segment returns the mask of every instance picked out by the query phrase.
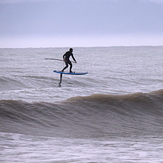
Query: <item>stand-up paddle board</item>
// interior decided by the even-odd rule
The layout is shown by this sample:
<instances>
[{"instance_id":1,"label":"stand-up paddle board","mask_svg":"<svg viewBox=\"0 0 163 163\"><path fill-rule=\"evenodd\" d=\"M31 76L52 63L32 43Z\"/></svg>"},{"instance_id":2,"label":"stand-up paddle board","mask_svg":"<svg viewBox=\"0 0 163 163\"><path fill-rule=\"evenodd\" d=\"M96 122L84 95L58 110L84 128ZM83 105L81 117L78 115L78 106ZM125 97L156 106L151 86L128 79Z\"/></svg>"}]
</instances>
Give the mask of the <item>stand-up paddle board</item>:
<instances>
[{"instance_id":1,"label":"stand-up paddle board","mask_svg":"<svg viewBox=\"0 0 163 163\"><path fill-rule=\"evenodd\" d=\"M70 72L72 73L68 72L56 71L54 70L53 72L61 74L74 75L84 75L89 73L87 72Z\"/></svg>"}]
</instances>

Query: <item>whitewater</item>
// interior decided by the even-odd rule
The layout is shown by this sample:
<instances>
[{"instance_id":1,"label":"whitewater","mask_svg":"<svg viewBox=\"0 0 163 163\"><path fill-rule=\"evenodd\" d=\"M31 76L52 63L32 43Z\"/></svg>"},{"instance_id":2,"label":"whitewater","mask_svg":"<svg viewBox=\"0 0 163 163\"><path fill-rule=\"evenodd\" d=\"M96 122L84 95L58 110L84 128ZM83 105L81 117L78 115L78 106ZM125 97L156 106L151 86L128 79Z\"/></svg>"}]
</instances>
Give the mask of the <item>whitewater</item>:
<instances>
[{"instance_id":1,"label":"whitewater","mask_svg":"<svg viewBox=\"0 0 163 163\"><path fill-rule=\"evenodd\" d=\"M73 63L73 71L78 72L88 72L88 74L80 76L68 75L63 75L62 86L59 88L59 74L52 72L55 70L62 70L65 65L63 61L46 59L47 58L62 59L63 54L70 48L1 48L0 51L0 162L5 163L64 163L84 163L127 163L144 163L163 162L163 70L163 46L141 46L129 47L78 47L74 48L74 56L78 63Z\"/></svg>"}]
</instances>

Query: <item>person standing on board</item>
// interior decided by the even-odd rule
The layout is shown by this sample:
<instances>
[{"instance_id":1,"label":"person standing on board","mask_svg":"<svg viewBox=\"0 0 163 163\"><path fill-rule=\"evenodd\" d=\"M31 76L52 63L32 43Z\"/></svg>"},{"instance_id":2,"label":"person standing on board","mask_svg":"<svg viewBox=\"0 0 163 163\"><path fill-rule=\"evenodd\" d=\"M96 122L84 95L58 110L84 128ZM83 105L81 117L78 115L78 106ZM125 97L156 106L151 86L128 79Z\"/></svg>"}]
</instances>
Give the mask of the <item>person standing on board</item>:
<instances>
[{"instance_id":1,"label":"person standing on board","mask_svg":"<svg viewBox=\"0 0 163 163\"><path fill-rule=\"evenodd\" d=\"M67 68L68 68L68 65L70 65L70 73L72 73L72 64L70 60L69 60L71 55L71 57L72 57L75 63L77 63L74 57L72 51L73 53L73 49L71 48L70 47L69 51L66 52L63 56L64 61L66 65L63 69L62 72Z\"/></svg>"}]
</instances>

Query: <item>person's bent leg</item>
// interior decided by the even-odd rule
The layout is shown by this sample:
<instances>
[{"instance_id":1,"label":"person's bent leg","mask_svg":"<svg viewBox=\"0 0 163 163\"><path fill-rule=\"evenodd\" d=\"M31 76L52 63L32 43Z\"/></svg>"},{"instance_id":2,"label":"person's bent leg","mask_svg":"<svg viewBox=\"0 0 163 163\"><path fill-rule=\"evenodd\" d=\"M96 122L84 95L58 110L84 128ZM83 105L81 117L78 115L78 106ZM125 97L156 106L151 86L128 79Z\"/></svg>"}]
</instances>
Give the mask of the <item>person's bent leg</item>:
<instances>
[{"instance_id":1,"label":"person's bent leg","mask_svg":"<svg viewBox=\"0 0 163 163\"><path fill-rule=\"evenodd\" d=\"M68 69L68 63L64 63L67 65L63 68L62 73L67 67Z\"/></svg>"},{"instance_id":2,"label":"person's bent leg","mask_svg":"<svg viewBox=\"0 0 163 163\"><path fill-rule=\"evenodd\" d=\"M71 62L69 63L70 67L70 74L72 71L72 63Z\"/></svg>"}]
</instances>

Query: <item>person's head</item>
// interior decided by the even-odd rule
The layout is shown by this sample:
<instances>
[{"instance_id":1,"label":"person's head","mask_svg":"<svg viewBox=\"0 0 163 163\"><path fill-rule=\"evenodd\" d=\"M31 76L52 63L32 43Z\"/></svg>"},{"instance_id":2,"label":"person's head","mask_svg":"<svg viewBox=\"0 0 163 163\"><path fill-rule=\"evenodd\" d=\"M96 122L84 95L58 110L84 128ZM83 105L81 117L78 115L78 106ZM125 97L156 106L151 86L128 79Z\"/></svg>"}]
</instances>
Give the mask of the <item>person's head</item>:
<instances>
[{"instance_id":1,"label":"person's head","mask_svg":"<svg viewBox=\"0 0 163 163\"><path fill-rule=\"evenodd\" d=\"M71 48L68 50L71 52L73 52L73 49Z\"/></svg>"}]
</instances>

